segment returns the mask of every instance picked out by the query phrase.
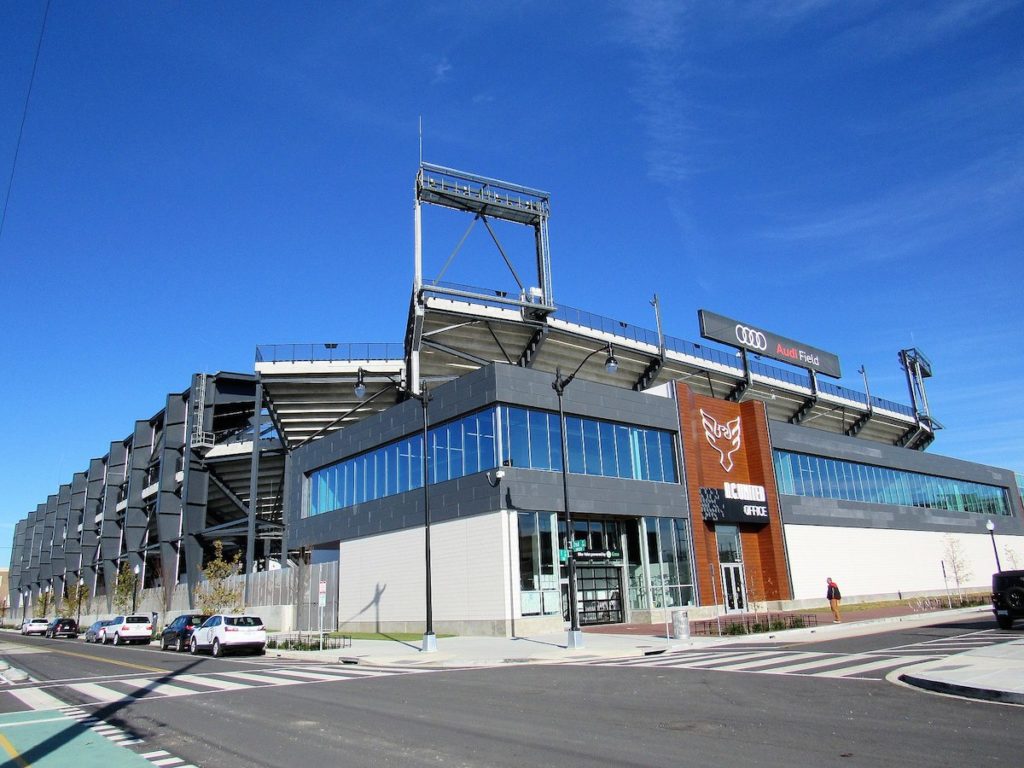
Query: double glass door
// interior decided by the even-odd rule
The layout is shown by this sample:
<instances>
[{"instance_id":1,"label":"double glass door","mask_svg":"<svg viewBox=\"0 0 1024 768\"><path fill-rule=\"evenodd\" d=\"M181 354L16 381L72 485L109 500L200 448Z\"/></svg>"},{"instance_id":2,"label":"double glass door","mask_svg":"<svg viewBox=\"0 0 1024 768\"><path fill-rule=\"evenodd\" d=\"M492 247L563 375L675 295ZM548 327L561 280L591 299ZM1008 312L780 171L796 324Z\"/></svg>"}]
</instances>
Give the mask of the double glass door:
<instances>
[{"instance_id":1,"label":"double glass door","mask_svg":"<svg viewBox=\"0 0 1024 768\"><path fill-rule=\"evenodd\" d=\"M745 592L740 534L737 525L716 525L715 529L721 573L722 591L722 599L726 613L747 611L747 602Z\"/></svg>"}]
</instances>

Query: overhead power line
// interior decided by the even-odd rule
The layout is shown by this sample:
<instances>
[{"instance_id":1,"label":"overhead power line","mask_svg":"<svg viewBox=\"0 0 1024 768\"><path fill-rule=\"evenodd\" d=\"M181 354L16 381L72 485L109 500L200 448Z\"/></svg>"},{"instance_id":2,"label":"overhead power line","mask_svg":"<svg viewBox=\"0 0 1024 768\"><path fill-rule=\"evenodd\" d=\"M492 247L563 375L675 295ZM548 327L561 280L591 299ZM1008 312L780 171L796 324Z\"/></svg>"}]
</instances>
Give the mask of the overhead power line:
<instances>
[{"instance_id":1,"label":"overhead power line","mask_svg":"<svg viewBox=\"0 0 1024 768\"><path fill-rule=\"evenodd\" d=\"M25 124L38 63L46 26L50 4L50 0L47 0L36 49L29 85L27 91L13 159L3 207L2 216L0 216L0 239L2 239L17 163Z\"/></svg>"}]
</instances>

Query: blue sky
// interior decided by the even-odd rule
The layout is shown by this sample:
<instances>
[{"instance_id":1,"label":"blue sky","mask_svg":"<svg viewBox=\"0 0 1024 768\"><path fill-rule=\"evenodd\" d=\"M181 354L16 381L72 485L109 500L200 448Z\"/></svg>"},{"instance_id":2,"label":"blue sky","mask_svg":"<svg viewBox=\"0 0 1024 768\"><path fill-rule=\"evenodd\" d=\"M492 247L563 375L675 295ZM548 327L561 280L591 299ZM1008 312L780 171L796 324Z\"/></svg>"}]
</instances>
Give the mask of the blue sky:
<instances>
[{"instance_id":1,"label":"blue sky","mask_svg":"<svg viewBox=\"0 0 1024 768\"><path fill-rule=\"evenodd\" d=\"M80 3L52 0L0 245L3 345L0 410L6 433L0 447L0 561L7 561L12 525L163 404L167 392L184 390L193 371L250 371L259 342L402 341L412 273L412 198L421 115L425 160L546 190L552 194L551 245L556 301L653 328L650 295L660 294L667 333L698 341L697 308L736 317L840 355L846 385L861 389L857 366L866 365L873 394L909 403L897 350L918 345L934 362L928 392L934 416L946 426L930 451L1024 471L1024 419L1020 407L1024 208L1024 3L995 0L885 3L836 1L568 3ZM44 8L42 1L0 0L0 177L6 192ZM427 276L437 273L466 224L434 209L425 222ZM472 238L445 278L479 284L495 258L488 242Z\"/></svg>"}]
</instances>

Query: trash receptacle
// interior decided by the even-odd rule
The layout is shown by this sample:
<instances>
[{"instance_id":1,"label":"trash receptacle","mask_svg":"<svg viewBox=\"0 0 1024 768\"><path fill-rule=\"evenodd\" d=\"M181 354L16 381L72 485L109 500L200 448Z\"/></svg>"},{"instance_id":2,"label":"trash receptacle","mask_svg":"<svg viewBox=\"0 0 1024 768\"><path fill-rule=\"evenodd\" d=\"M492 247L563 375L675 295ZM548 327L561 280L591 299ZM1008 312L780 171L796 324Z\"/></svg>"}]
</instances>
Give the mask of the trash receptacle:
<instances>
[{"instance_id":1,"label":"trash receptacle","mask_svg":"<svg viewBox=\"0 0 1024 768\"><path fill-rule=\"evenodd\" d=\"M672 612L672 632L674 639L689 639L690 635L690 631L688 613L686 610L676 610Z\"/></svg>"}]
</instances>

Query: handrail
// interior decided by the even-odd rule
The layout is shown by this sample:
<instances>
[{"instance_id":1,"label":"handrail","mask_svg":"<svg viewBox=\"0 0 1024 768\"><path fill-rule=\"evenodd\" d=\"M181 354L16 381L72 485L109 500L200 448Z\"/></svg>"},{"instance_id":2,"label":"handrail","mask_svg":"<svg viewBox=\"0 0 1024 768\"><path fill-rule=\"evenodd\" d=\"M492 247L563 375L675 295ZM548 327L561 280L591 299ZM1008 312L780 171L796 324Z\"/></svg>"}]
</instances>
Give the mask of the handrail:
<instances>
[{"instance_id":1,"label":"handrail","mask_svg":"<svg viewBox=\"0 0 1024 768\"><path fill-rule=\"evenodd\" d=\"M399 361L404 359L404 344L389 342L330 343L278 344L270 344L258 345L256 349L256 362L307 362L322 361L345 362L362 362L374 360L392 360Z\"/></svg>"}]
</instances>

